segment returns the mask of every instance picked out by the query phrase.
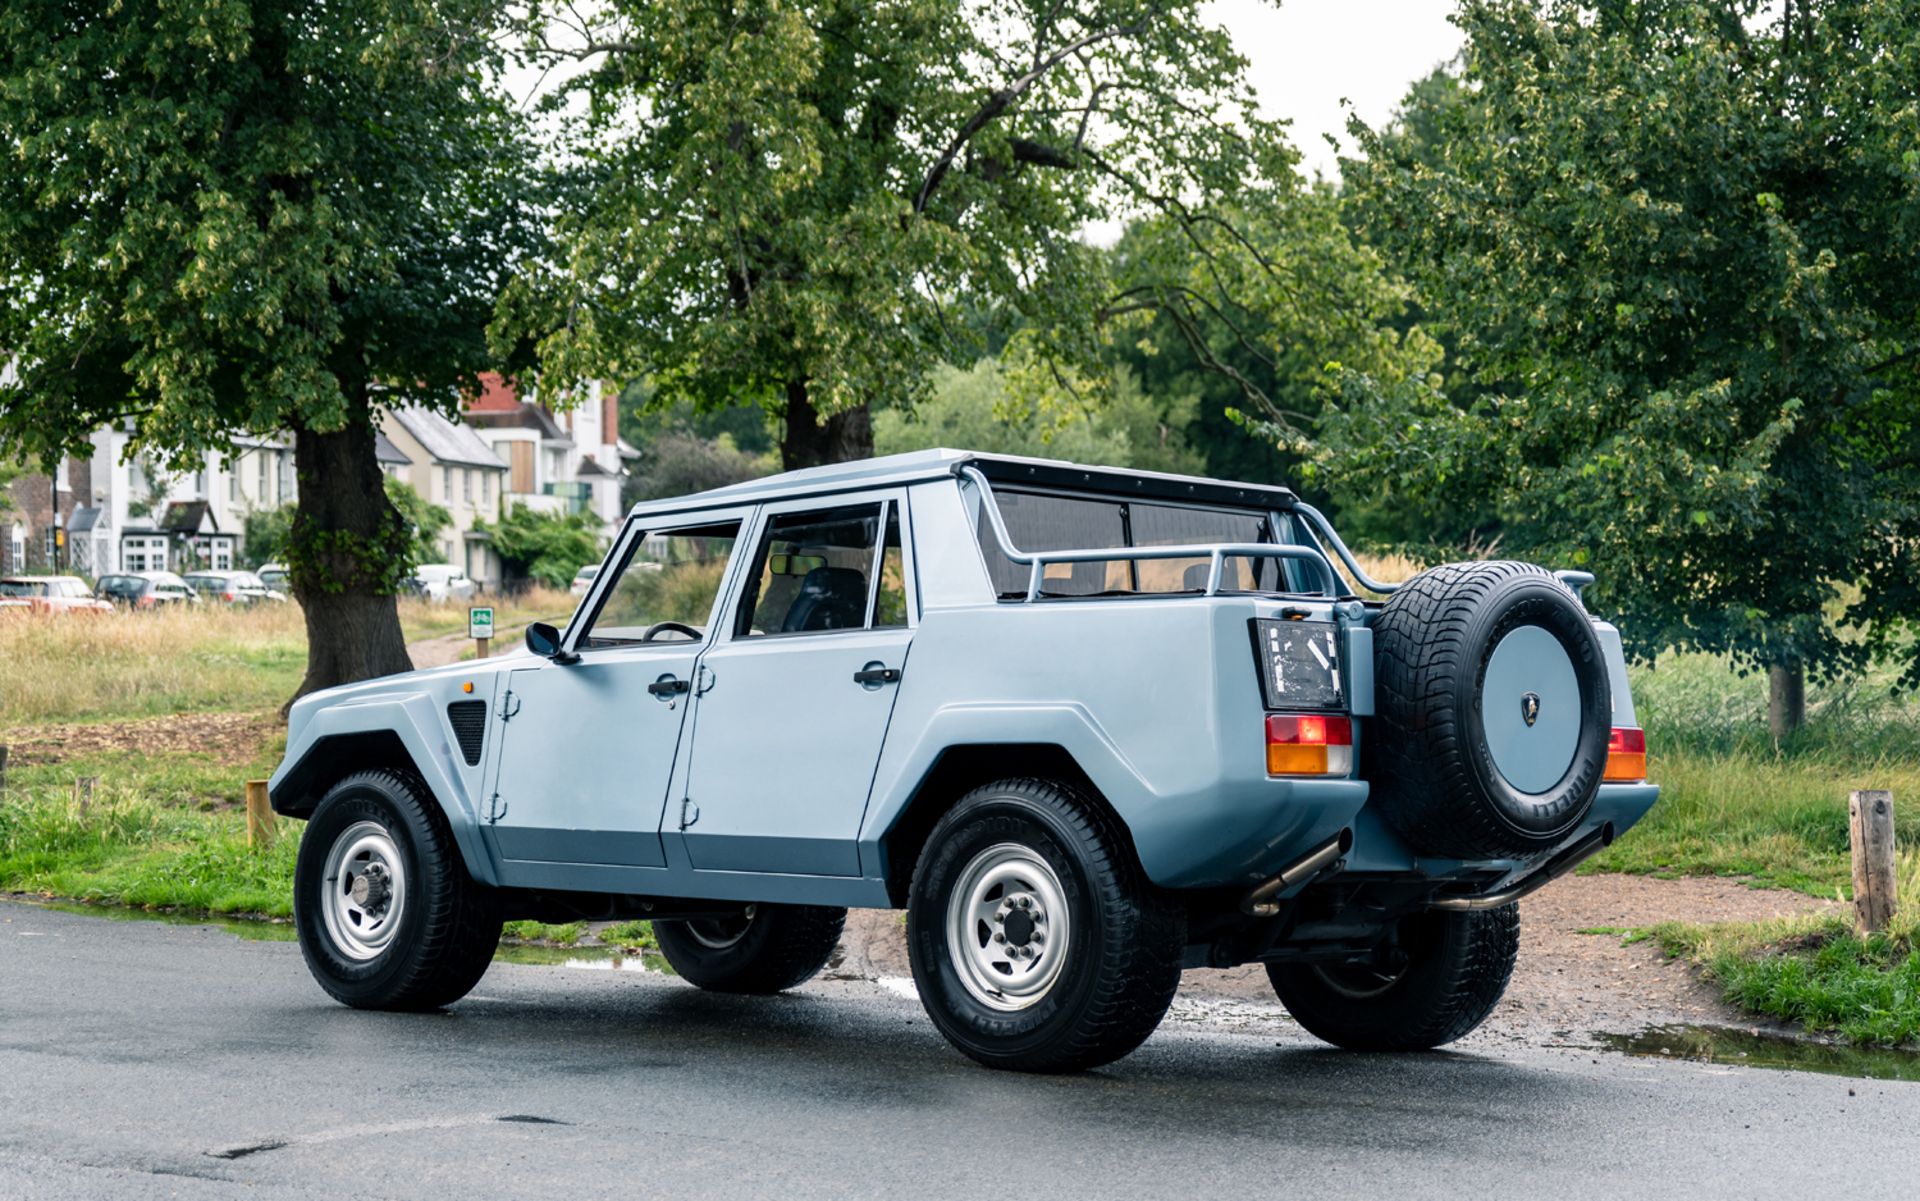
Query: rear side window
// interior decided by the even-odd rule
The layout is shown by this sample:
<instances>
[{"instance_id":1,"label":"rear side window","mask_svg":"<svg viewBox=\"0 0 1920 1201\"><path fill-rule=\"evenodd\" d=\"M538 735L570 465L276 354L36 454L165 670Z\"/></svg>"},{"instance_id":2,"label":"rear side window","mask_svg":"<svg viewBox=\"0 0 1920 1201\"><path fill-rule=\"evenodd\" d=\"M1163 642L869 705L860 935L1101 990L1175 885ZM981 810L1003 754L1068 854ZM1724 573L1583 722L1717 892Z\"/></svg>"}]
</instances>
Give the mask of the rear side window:
<instances>
[{"instance_id":1,"label":"rear side window","mask_svg":"<svg viewBox=\"0 0 1920 1201\"><path fill-rule=\"evenodd\" d=\"M776 515L770 520L757 552L753 586L742 598L734 630L737 637L815 633L866 628L884 507L876 503ZM898 623L904 625L904 601Z\"/></svg>"},{"instance_id":2,"label":"rear side window","mask_svg":"<svg viewBox=\"0 0 1920 1201\"><path fill-rule=\"evenodd\" d=\"M1011 537L1022 552L1223 543L1274 543L1269 518L1262 512L1112 499L1064 496L997 488L994 493ZM1050 564L1043 570L1043 596L1073 596L1199 593L1206 588L1210 556L1167 559L1113 560ZM1013 562L999 545L988 519L980 518L977 531L983 556L997 594L1003 599L1024 598L1028 593L1030 567ZM1222 586L1224 590L1279 591L1286 587L1280 560L1240 558L1226 561Z\"/></svg>"}]
</instances>

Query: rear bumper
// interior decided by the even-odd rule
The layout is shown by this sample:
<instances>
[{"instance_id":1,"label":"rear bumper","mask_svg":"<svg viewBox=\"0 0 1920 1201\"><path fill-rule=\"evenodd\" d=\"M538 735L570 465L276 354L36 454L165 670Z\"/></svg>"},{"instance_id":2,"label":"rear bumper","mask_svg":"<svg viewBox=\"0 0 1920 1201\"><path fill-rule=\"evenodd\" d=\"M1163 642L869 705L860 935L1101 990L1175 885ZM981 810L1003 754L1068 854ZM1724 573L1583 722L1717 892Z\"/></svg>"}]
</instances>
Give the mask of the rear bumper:
<instances>
[{"instance_id":1,"label":"rear bumper","mask_svg":"<svg viewBox=\"0 0 1920 1201\"><path fill-rule=\"evenodd\" d=\"M1263 880L1348 827L1353 831L1353 844L1344 871L1446 882L1463 876L1487 881L1485 892L1497 891L1610 824L1616 839L1641 819L1656 801L1660 791L1655 784L1603 784L1588 817L1551 850L1527 859L1459 860L1419 856L1367 808L1369 785L1363 780L1265 780L1221 790L1206 802L1159 806L1160 820L1133 824L1137 843L1155 848L1146 865L1155 883L1172 889L1229 886Z\"/></svg>"}]
</instances>

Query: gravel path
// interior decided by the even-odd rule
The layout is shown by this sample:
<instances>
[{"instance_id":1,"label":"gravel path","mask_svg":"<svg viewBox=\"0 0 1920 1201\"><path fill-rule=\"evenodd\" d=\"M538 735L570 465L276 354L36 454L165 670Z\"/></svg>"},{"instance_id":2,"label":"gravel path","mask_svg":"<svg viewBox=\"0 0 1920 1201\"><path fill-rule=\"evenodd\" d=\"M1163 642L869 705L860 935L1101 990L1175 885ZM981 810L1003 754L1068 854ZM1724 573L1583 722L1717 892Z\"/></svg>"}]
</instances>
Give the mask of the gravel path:
<instances>
[{"instance_id":1,"label":"gravel path","mask_svg":"<svg viewBox=\"0 0 1920 1201\"><path fill-rule=\"evenodd\" d=\"M1710 1024L1756 1028L1754 1019L1730 1008L1686 965L1667 959L1650 941L1623 946L1620 935L1579 933L1599 928L1634 929L1673 919L1700 922L1746 921L1837 908L1836 903L1781 890L1752 888L1739 881L1716 878L1663 879L1605 874L1564 878L1521 903L1522 946L1514 978L1497 1012L1465 1045L1514 1044L1549 1045L1597 1031L1629 1033L1664 1024ZM1259 965L1226 970L1188 970L1169 1020L1173 1023L1241 1028L1285 1019ZM842 953L829 972L837 977L894 980L910 977L900 913L858 910L850 915Z\"/></svg>"}]
</instances>

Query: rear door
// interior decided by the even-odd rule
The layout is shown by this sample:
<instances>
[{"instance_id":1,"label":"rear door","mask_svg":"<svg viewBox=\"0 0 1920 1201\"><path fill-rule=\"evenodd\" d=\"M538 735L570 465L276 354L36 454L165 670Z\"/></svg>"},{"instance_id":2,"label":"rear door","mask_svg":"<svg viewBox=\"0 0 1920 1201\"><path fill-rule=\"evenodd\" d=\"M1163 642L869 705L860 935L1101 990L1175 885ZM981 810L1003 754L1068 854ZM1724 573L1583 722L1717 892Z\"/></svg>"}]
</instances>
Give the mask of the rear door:
<instances>
[{"instance_id":1,"label":"rear door","mask_svg":"<svg viewBox=\"0 0 1920 1201\"><path fill-rule=\"evenodd\" d=\"M604 573L569 630L563 655L510 671L495 703L500 743L482 817L508 884L528 882L546 865L570 863L665 867L659 830L667 789L691 694L696 660L706 646L745 512L735 511L663 528L627 531L616 557L619 568Z\"/></svg>"},{"instance_id":2,"label":"rear door","mask_svg":"<svg viewBox=\"0 0 1920 1201\"><path fill-rule=\"evenodd\" d=\"M696 870L847 876L859 875L858 831L912 638L913 605L902 491L766 506L725 635L702 659L684 806L668 810L669 834L678 833Z\"/></svg>"}]
</instances>

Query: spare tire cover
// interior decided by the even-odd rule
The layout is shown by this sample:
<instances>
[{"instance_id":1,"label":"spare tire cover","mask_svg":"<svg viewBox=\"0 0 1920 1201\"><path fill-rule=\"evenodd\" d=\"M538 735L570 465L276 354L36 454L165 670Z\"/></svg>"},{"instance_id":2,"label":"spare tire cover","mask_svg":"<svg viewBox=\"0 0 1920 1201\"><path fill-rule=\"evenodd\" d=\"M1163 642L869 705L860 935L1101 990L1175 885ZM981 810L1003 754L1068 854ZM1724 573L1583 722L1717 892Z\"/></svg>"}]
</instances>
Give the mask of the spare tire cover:
<instances>
[{"instance_id":1,"label":"spare tire cover","mask_svg":"<svg viewBox=\"0 0 1920 1201\"><path fill-rule=\"evenodd\" d=\"M1442 566L1423 573L1396 591L1372 626L1376 653L1376 715L1364 740L1363 762L1376 810L1420 854L1469 859L1514 857L1536 853L1561 841L1590 811L1605 768L1611 721L1610 685L1601 647L1579 598L1543 568L1516 562L1473 562Z\"/></svg>"}]
</instances>

